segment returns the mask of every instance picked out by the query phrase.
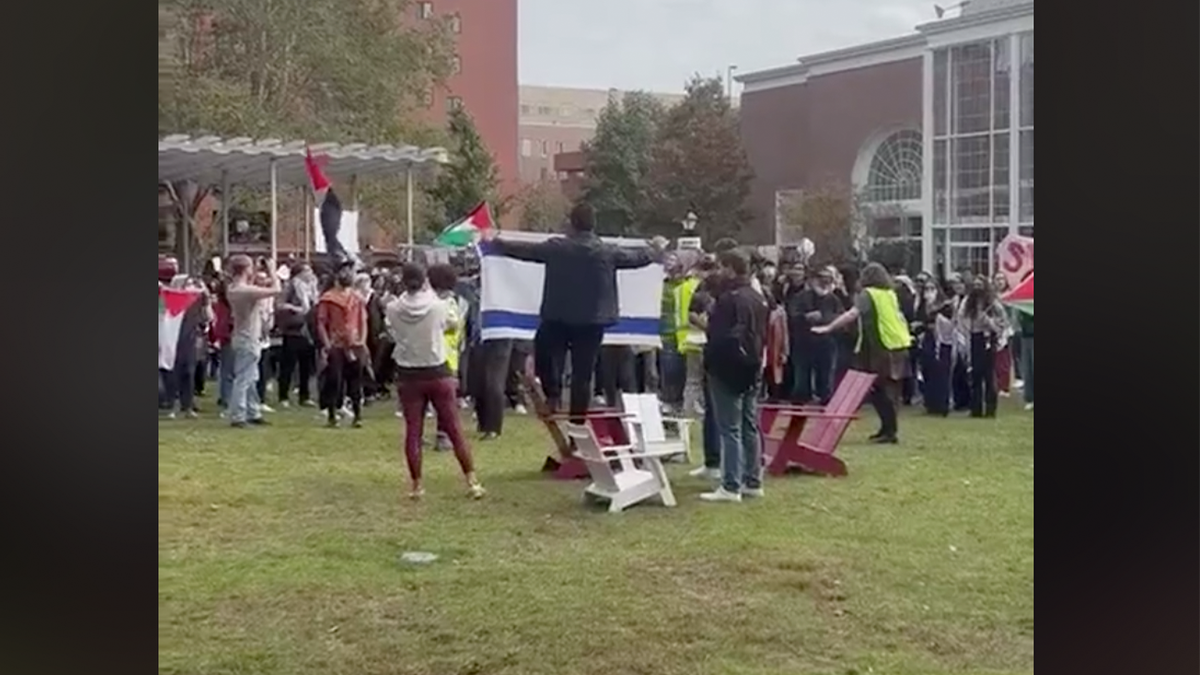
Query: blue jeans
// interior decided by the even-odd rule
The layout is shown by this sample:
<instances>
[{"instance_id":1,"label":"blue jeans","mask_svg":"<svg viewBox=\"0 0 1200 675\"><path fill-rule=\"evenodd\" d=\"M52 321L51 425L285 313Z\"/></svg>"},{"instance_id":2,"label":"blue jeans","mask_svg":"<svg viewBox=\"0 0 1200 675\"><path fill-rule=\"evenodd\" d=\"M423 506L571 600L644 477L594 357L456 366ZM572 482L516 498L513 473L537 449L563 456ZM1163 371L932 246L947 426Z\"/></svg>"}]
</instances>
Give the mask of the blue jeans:
<instances>
[{"instance_id":1,"label":"blue jeans","mask_svg":"<svg viewBox=\"0 0 1200 675\"><path fill-rule=\"evenodd\" d=\"M261 418L260 402L255 385L259 377L259 362L262 349L257 345L244 345L234 342L231 347L233 377L228 408L230 421L236 423Z\"/></svg>"},{"instance_id":2,"label":"blue jeans","mask_svg":"<svg viewBox=\"0 0 1200 675\"><path fill-rule=\"evenodd\" d=\"M234 356L232 347L227 343L221 346L219 357L219 369L217 374L218 388L218 406L228 409L230 400L233 382L234 362Z\"/></svg>"},{"instance_id":3,"label":"blue jeans","mask_svg":"<svg viewBox=\"0 0 1200 675\"><path fill-rule=\"evenodd\" d=\"M706 375L703 388L703 403L705 410L701 425L704 466L710 469L718 469L721 465L721 442L718 430L718 426L715 415L711 413L713 403L709 381Z\"/></svg>"},{"instance_id":4,"label":"blue jeans","mask_svg":"<svg viewBox=\"0 0 1200 675\"><path fill-rule=\"evenodd\" d=\"M747 392L734 392L725 387L719 380L710 379L708 388L711 392L712 407L706 411L706 417L714 417L720 439L721 455L722 486L727 492L740 493L742 488L761 489L763 472L757 422L757 388L753 387Z\"/></svg>"},{"instance_id":5,"label":"blue jeans","mask_svg":"<svg viewBox=\"0 0 1200 675\"><path fill-rule=\"evenodd\" d=\"M682 403L684 382L686 375L686 369L683 357L673 344L665 344L659 354L660 380L660 398L670 405L677 406Z\"/></svg>"}]
</instances>

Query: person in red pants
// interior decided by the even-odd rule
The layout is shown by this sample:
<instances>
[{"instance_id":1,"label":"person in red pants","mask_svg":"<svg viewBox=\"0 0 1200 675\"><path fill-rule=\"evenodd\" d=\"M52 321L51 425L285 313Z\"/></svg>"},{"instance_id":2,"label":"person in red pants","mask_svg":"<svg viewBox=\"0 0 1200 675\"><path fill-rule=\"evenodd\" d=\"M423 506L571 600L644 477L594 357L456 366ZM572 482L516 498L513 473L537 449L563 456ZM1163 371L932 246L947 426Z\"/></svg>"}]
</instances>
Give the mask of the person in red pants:
<instances>
[{"instance_id":1,"label":"person in red pants","mask_svg":"<svg viewBox=\"0 0 1200 675\"><path fill-rule=\"evenodd\" d=\"M469 497L480 499L485 493L475 474L471 452L464 437L458 413L457 396L458 379L450 364L446 334L458 328L457 318L446 300L440 297L429 285L425 268L415 263L408 263L403 268L401 279L402 294L390 302L385 310L394 344L393 358L396 364L398 396L405 423L404 449L411 480L411 498L420 498L424 493L422 481L422 432L426 407L432 404L439 428L447 435L465 478Z\"/></svg>"}]
</instances>

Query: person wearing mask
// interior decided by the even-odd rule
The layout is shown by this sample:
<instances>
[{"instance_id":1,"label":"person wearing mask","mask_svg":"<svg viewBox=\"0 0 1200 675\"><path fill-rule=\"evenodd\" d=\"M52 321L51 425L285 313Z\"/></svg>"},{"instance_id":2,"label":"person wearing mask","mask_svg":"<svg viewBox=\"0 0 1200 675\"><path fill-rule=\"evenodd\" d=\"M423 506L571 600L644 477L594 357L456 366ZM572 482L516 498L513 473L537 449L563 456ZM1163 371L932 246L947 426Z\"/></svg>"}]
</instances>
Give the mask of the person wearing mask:
<instances>
[{"instance_id":1,"label":"person wearing mask","mask_svg":"<svg viewBox=\"0 0 1200 675\"><path fill-rule=\"evenodd\" d=\"M660 259L665 240L657 237L651 247L641 248L620 247L603 242L595 233L595 211L590 205L581 202L571 210L566 235L535 243L508 241L496 237L493 229L484 230L489 245L500 254L520 260L544 264L544 280L539 326L535 335L535 369L551 409L559 409L562 391L563 364L569 351L572 373L568 411L572 421L582 424L591 402L592 384L590 374L595 372L605 329L619 320L616 274L618 270L642 268Z\"/></svg>"},{"instance_id":2,"label":"person wearing mask","mask_svg":"<svg viewBox=\"0 0 1200 675\"><path fill-rule=\"evenodd\" d=\"M362 427L362 410L364 366L366 359L367 312L362 297L353 287L355 279L352 267L345 266L336 274L334 286L320 297L316 310L317 332L321 347L320 358L325 365L325 386L328 390L327 427L338 427L338 414L345 398L349 399L352 415L352 427Z\"/></svg>"},{"instance_id":3,"label":"person wearing mask","mask_svg":"<svg viewBox=\"0 0 1200 675\"><path fill-rule=\"evenodd\" d=\"M945 297L938 283L931 278L925 278L917 304L914 320L914 332L920 341L920 359L924 385L923 398L927 414L946 417L950 410L950 375L953 365L953 356L955 341L955 331L952 306Z\"/></svg>"},{"instance_id":4,"label":"person wearing mask","mask_svg":"<svg viewBox=\"0 0 1200 675\"><path fill-rule=\"evenodd\" d=\"M1013 383L1014 349L1012 321L1010 316L1007 330L999 338L997 344L995 366L998 396L1005 398L1009 397ZM993 293L996 298L1002 297L1010 290L1007 277L1001 273L996 273L993 282Z\"/></svg>"},{"instance_id":5,"label":"person wearing mask","mask_svg":"<svg viewBox=\"0 0 1200 675\"><path fill-rule=\"evenodd\" d=\"M713 502L741 502L743 497L761 497L763 469L757 419L757 396L763 364L767 324L767 307L761 292L752 289L749 262L744 254L735 249L718 254L720 273L726 284L714 303L706 328L705 363L711 395L711 407L707 414L714 417L720 442L720 484L714 491L699 495L702 500Z\"/></svg>"},{"instance_id":6,"label":"person wearing mask","mask_svg":"<svg viewBox=\"0 0 1200 675\"><path fill-rule=\"evenodd\" d=\"M969 336L961 330L960 325L955 318L955 332L954 361L951 372L951 398L954 411L969 410L971 399L970 376L970 359ZM966 294L966 285L962 274L954 273L947 280L947 295L954 317L958 317Z\"/></svg>"},{"instance_id":7,"label":"person wearing mask","mask_svg":"<svg viewBox=\"0 0 1200 675\"><path fill-rule=\"evenodd\" d=\"M852 324L832 334L835 353L834 360L834 375L832 385L834 391L839 386L843 377L853 363L858 342L858 324ZM857 293L860 292L857 267L849 266L836 268L830 267L834 280L833 296L838 299L842 313L853 307Z\"/></svg>"},{"instance_id":8,"label":"person wearing mask","mask_svg":"<svg viewBox=\"0 0 1200 675\"><path fill-rule=\"evenodd\" d=\"M861 281L863 289L856 297L854 306L826 325L813 328L814 333L823 334L833 332L852 323L858 323L859 341L856 352L860 367L865 371L875 373L877 378L870 394L870 400L880 419L881 429L870 437L871 442L898 444L898 417L897 408L900 384L907 374L909 349L912 341L908 322L901 311L893 281L880 263L870 263L863 270Z\"/></svg>"},{"instance_id":9,"label":"person wearing mask","mask_svg":"<svg viewBox=\"0 0 1200 675\"><path fill-rule=\"evenodd\" d=\"M901 311L905 318L908 325L912 326L914 322L917 299L917 289L913 280L905 274L897 273L893 278ZM915 348L910 348L908 374L901 384L901 401L903 406L910 406L918 393L918 372Z\"/></svg>"},{"instance_id":10,"label":"person wearing mask","mask_svg":"<svg viewBox=\"0 0 1200 675\"><path fill-rule=\"evenodd\" d=\"M997 408L997 390L995 366L996 352L999 344L1009 327L1006 311L996 298L986 278L981 276L975 278L967 296L960 305L957 318L960 333L969 336L970 362L970 417L995 417Z\"/></svg>"},{"instance_id":11,"label":"person wearing mask","mask_svg":"<svg viewBox=\"0 0 1200 675\"><path fill-rule=\"evenodd\" d=\"M276 322L282 336L282 343L278 376L280 407L290 407L290 397L293 386L293 376L297 375L298 404L303 407L311 407L310 385L314 374L316 353L312 332L312 315L320 296L317 278L309 264L300 262L293 265L292 272L283 295L277 305Z\"/></svg>"},{"instance_id":12,"label":"person wearing mask","mask_svg":"<svg viewBox=\"0 0 1200 675\"><path fill-rule=\"evenodd\" d=\"M831 398L831 379L833 375L835 349L832 336L815 334L810 330L813 326L826 324L832 321L842 312L841 303L833 293L834 278L827 269L818 269L799 291L792 294L792 303L796 306L788 331L793 357L797 362L794 372L792 400L802 406L814 402L824 406Z\"/></svg>"},{"instance_id":13,"label":"person wearing mask","mask_svg":"<svg viewBox=\"0 0 1200 675\"><path fill-rule=\"evenodd\" d=\"M264 319L270 307L270 302L282 292L280 281L274 273L274 260L265 261L268 272L264 285L256 284L255 265L249 256L240 254L230 257L229 266L231 279L226 291L232 322L230 341L230 354L232 365L232 380L228 403L228 416L232 428L243 428L249 425L263 425L261 401L256 386L260 373L259 363L262 357L263 337L267 330Z\"/></svg>"},{"instance_id":14,"label":"person wearing mask","mask_svg":"<svg viewBox=\"0 0 1200 675\"><path fill-rule=\"evenodd\" d=\"M449 366L450 358L446 334L462 328L448 301L440 297L428 284L426 270L418 264L408 263L402 268L401 281L403 292L386 307L388 324L395 347L393 355L397 368L397 393L402 407L405 424L404 452L411 480L410 496L415 499L423 496L421 436L426 407L432 405L439 427L447 434L467 484L468 496L478 499L486 493L476 477L470 450L463 435L456 401L457 379Z\"/></svg>"}]
</instances>

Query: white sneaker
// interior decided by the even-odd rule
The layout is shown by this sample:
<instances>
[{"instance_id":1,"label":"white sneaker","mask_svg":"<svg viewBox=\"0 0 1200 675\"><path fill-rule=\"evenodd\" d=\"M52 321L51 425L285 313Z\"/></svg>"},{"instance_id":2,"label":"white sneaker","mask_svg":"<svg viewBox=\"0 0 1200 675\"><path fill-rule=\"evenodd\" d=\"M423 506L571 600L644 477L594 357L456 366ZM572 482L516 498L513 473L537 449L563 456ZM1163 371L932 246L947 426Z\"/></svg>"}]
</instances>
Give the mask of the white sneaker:
<instances>
[{"instance_id":1,"label":"white sneaker","mask_svg":"<svg viewBox=\"0 0 1200 675\"><path fill-rule=\"evenodd\" d=\"M1024 410L1029 411L1033 411L1034 409L1034 403L1028 403L1024 405Z\"/></svg>"},{"instance_id":2,"label":"white sneaker","mask_svg":"<svg viewBox=\"0 0 1200 675\"><path fill-rule=\"evenodd\" d=\"M765 493L763 488L742 488L741 494L743 498L762 498Z\"/></svg>"},{"instance_id":3,"label":"white sneaker","mask_svg":"<svg viewBox=\"0 0 1200 675\"><path fill-rule=\"evenodd\" d=\"M1009 391L998 391L998 396L1002 398L1009 398L1011 394L1010 393Z\"/></svg>"},{"instance_id":4,"label":"white sneaker","mask_svg":"<svg viewBox=\"0 0 1200 675\"><path fill-rule=\"evenodd\" d=\"M177 415L175 411L170 411L166 413L165 418L169 420L173 420L177 418Z\"/></svg>"},{"instance_id":5,"label":"white sneaker","mask_svg":"<svg viewBox=\"0 0 1200 675\"><path fill-rule=\"evenodd\" d=\"M699 494L700 499L709 502L735 502L740 503L742 500L742 495L737 493L728 492L723 487L719 487L712 492Z\"/></svg>"},{"instance_id":6,"label":"white sneaker","mask_svg":"<svg viewBox=\"0 0 1200 675\"><path fill-rule=\"evenodd\" d=\"M402 411L398 410L396 410L394 414L396 418L400 419L404 419L404 415Z\"/></svg>"},{"instance_id":7,"label":"white sneaker","mask_svg":"<svg viewBox=\"0 0 1200 675\"><path fill-rule=\"evenodd\" d=\"M1024 385L1023 380L1019 379L1015 379L1012 383L1012 388L1017 389L1023 389Z\"/></svg>"},{"instance_id":8,"label":"white sneaker","mask_svg":"<svg viewBox=\"0 0 1200 675\"><path fill-rule=\"evenodd\" d=\"M520 415L528 415L528 410L523 404L519 403L514 406L514 413Z\"/></svg>"},{"instance_id":9,"label":"white sneaker","mask_svg":"<svg viewBox=\"0 0 1200 675\"><path fill-rule=\"evenodd\" d=\"M276 411L269 406L265 404L260 404L259 409L262 413L273 413Z\"/></svg>"},{"instance_id":10,"label":"white sneaker","mask_svg":"<svg viewBox=\"0 0 1200 675\"><path fill-rule=\"evenodd\" d=\"M290 408L290 402L285 400L280 402L280 408L285 410Z\"/></svg>"},{"instance_id":11,"label":"white sneaker","mask_svg":"<svg viewBox=\"0 0 1200 675\"><path fill-rule=\"evenodd\" d=\"M701 466L689 471L688 475L692 477L705 478L716 480L720 479L720 469L711 469L704 466Z\"/></svg>"}]
</instances>

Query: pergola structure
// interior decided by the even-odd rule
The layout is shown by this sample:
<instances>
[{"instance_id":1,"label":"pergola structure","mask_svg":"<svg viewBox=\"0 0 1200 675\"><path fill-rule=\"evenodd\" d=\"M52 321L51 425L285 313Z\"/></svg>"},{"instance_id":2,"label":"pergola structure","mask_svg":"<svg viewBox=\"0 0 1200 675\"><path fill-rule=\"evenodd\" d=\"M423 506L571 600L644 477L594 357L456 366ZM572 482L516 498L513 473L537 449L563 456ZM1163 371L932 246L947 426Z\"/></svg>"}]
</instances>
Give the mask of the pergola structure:
<instances>
[{"instance_id":1,"label":"pergola structure","mask_svg":"<svg viewBox=\"0 0 1200 675\"><path fill-rule=\"evenodd\" d=\"M413 241L413 172L433 170L450 159L444 147L420 148L414 146L370 145L363 143L308 143L302 140L254 139L243 137L224 139L214 136L193 138L187 135L170 135L159 140L158 181L162 183L190 180L200 185L220 185L224 198L232 184L271 187L271 257L276 258L277 251L278 188L281 184L308 185L304 161L307 147L316 155L324 155L327 159L323 169L331 178L345 180L352 186L359 176L404 175L406 180L406 214L407 242L411 248ZM184 213L184 269L190 269L190 246L191 213ZM228 253L229 238L228 199L222 198L221 214L224 254ZM306 232L310 231L311 208L305 208Z\"/></svg>"}]
</instances>

